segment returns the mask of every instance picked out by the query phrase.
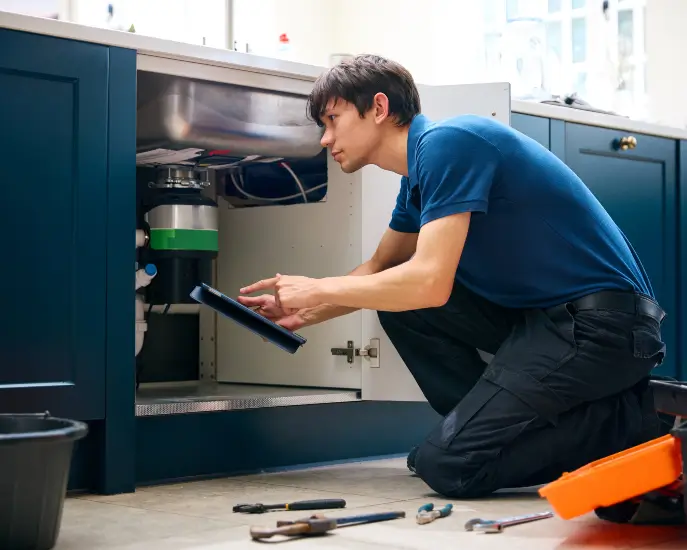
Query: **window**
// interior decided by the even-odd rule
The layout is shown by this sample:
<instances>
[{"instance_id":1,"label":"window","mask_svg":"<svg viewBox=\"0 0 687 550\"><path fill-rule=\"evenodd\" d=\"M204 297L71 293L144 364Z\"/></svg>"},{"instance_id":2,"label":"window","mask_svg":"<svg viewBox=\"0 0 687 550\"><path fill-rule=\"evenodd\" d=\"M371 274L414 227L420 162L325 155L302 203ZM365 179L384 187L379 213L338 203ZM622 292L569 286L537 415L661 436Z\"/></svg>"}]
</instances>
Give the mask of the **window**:
<instances>
[{"instance_id":1,"label":"window","mask_svg":"<svg viewBox=\"0 0 687 550\"><path fill-rule=\"evenodd\" d=\"M484 12L484 21L487 26L493 26L503 23L505 12L505 5L503 0L484 0L483 8Z\"/></svg>"},{"instance_id":2,"label":"window","mask_svg":"<svg viewBox=\"0 0 687 550\"><path fill-rule=\"evenodd\" d=\"M633 30L634 20L634 10L625 9L618 12L618 38L619 56L629 56L633 54L634 46L634 34Z\"/></svg>"},{"instance_id":3,"label":"window","mask_svg":"<svg viewBox=\"0 0 687 550\"><path fill-rule=\"evenodd\" d=\"M576 18L572 20L572 63L578 63L586 61L586 42L587 38L586 27L586 18Z\"/></svg>"},{"instance_id":4,"label":"window","mask_svg":"<svg viewBox=\"0 0 687 550\"><path fill-rule=\"evenodd\" d=\"M519 16L519 0L506 0L506 16L508 20L515 18Z\"/></svg>"},{"instance_id":5,"label":"window","mask_svg":"<svg viewBox=\"0 0 687 550\"><path fill-rule=\"evenodd\" d=\"M562 25L561 21L551 21L546 23L545 31L546 39L546 49L555 54L561 61L563 57L562 38Z\"/></svg>"},{"instance_id":6,"label":"window","mask_svg":"<svg viewBox=\"0 0 687 550\"><path fill-rule=\"evenodd\" d=\"M505 64L512 63L512 51L505 51L511 42L499 42L496 37L508 37L512 20L525 19L530 21L530 27L523 26L525 40L530 35L531 41L541 40L543 47L544 84L546 93L577 93L579 97L601 108L620 111L630 109L641 113L646 96L645 7L647 0L612 0L607 13L608 21L601 21L601 0L477 0L489 5L485 15L485 40L488 71L495 77L496 60L503 60ZM590 75L604 73L604 78L598 80ZM514 70L504 65L503 71Z\"/></svg>"}]
</instances>

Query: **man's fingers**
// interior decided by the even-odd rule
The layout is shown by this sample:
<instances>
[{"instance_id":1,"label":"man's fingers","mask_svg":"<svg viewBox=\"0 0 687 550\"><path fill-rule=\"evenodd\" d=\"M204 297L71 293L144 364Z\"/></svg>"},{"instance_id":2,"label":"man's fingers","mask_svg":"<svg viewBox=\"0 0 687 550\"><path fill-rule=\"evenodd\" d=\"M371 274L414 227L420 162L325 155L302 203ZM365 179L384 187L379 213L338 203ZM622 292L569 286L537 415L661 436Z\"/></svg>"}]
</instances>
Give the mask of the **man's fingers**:
<instances>
[{"instance_id":1,"label":"man's fingers","mask_svg":"<svg viewBox=\"0 0 687 550\"><path fill-rule=\"evenodd\" d=\"M245 306L250 307L255 307L257 306L262 307L272 304L273 300L271 295L260 295L262 296L250 297L238 296L237 301Z\"/></svg>"},{"instance_id":2,"label":"man's fingers","mask_svg":"<svg viewBox=\"0 0 687 550\"><path fill-rule=\"evenodd\" d=\"M273 278L262 280L246 287L240 289L241 294L249 294L261 290L269 289L274 287L279 280L279 277L273 277Z\"/></svg>"}]
</instances>

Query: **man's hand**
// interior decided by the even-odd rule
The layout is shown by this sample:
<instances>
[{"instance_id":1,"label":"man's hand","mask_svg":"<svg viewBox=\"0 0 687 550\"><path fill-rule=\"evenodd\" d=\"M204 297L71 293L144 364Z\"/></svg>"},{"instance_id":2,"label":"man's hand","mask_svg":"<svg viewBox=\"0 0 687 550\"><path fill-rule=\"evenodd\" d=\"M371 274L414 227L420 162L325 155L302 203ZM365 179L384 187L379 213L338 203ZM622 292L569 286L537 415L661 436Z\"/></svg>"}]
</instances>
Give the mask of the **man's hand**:
<instances>
[{"instance_id":1,"label":"man's hand","mask_svg":"<svg viewBox=\"0 0 687 550\"><path fill-rule=\"evenodd\" d=\"M293 331L297 330L305 326L306 321L300 311L293 313L288 312L277 305L274 295L261 295L256 297L240 296L236 300L247 307L254 308L255 312L287 329Z\"/></svg>"},{"instance_id":2,"label":"man's hand","mask_svg":"<svg viewBox=\"0 0 687 550\"><path fill-rule=\"evenodd\" d=\"M304 308L310 308L315 307L323 303L321 296L321 280L298 276L286 276L278 274L274 278L263 280L241 289L241 294L249 294L263 290L274 289L274 302L276 306L284 311L286 315L291 315Z\"/></svg>"}]
</instances>

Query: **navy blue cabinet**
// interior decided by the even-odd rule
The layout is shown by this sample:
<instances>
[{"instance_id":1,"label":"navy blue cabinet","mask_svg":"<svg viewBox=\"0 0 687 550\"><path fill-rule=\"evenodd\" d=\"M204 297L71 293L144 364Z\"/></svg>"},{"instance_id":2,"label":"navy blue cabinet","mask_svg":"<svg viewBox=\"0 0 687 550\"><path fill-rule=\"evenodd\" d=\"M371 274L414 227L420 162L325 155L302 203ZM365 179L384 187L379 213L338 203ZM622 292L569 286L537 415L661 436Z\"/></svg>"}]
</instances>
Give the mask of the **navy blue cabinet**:
<instances>
[{"instance_id":1,"label":"navy blue cabinet","mask_svg":"<svg viewBox=\"0 0 687 550\"><path fill-rule=\"evenodd\" d=\"M552 120L552 128L564 124L564 133L551 131L554 136L564 134L565 144L551 144L564 151L564 161L586 183L627 237L638 254L649 276L658 300L667 313L662 333L667 346L667 357L656 373L672 376L680 376L678 342L679 310L677 306L678 284L676 255L678 251L677 230L677 142L672 139L633 134L621 131ZM624 150L620 147L622 138L636 138L636 147Z\"/></svg>"},{"instance_id":2,"label":"navy blue cabinet","mask_svg":"<svg viewBox=\"0 0 687 550\"><path fill-rule=\"evenodd\" d=\"M108 341L108 297L121 303L126 291L133 303L135 134L135 52L0 28L0 164L6 169L2 180L3 214L0 218L0 230L3 235L2 304L2 329L0 333L0 412L32 412L49 410L52 414L83 420L102 419L106 416ZM131 98L123 100L109 88L111 71L125 65L129 68L128 80L121 80L121 85L131 87ZM113 254L128 264L119 268L119 278L126 274L128 281L110 281L107 276L114 273L108 263ZM108 218L109 199L122 192L131 206L120 205L111 222ZM118 343L133 355L133 328L130 317L124 321L128 331ZM121 107L131 110L113 117L112 109ZM108 296L108 285L114 285L119 295ZM125 129L115 140L111 139L116 128ZM133 314L133 304L122 312Z\"/></svg>"},{"instance_id":3,"label":"navy blue cabinet","mask_svg":"<svg viewBox=\"0 0 687 550\"><path fill-rule=\"evenodd\" d=\"M512 113L511 118L511 126L515 129L533 139L548 149L550 146L550 121L546 118L516 113Z\"/></svg>"},{"instance_id":4,"label":"navy blue cabinet","mask_svg":"<svg viewBox=\"0 0 687 550\"><path fill-rule=\"evenodd\" d=\"M3 412L49 410L52 414L88 419L104 417L106 238L107 110L108 48L4 30L0 31L0 164L17 175L3 178L4 213L0 220L4 237L3 302L3 326L0 338L0 408Z\"/></svg>"}]
</instances>

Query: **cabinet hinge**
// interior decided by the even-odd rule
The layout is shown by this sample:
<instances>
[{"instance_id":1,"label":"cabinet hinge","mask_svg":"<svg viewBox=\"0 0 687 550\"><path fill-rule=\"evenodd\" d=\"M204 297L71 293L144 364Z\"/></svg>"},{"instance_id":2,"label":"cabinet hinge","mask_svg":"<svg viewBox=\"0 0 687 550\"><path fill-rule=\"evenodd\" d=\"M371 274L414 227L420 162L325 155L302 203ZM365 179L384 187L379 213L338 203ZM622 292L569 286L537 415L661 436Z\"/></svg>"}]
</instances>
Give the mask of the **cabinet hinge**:
<instances>
[{"instance_id":1,"label":"cabinet hinge","mask_svg":"<svg viewBox=\"0 0 687 550\"><path fill-rule=\"evenodd\" d=\"M351 339L347 343L347 347L343 348L331 348L332 355L339 356L347 356L347 363L353 363L355 356L365 357L369 359L371 363L370 367L379 367L379 339L375 338L370 340L370 344L362 349L354 347L354 343Z\"/></svg>"}]
</instances>

